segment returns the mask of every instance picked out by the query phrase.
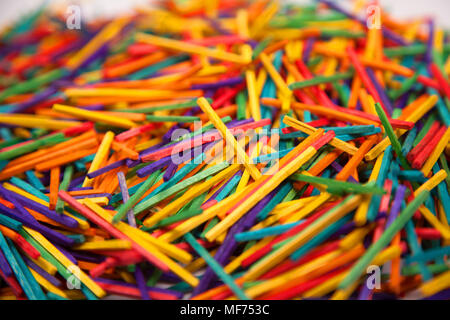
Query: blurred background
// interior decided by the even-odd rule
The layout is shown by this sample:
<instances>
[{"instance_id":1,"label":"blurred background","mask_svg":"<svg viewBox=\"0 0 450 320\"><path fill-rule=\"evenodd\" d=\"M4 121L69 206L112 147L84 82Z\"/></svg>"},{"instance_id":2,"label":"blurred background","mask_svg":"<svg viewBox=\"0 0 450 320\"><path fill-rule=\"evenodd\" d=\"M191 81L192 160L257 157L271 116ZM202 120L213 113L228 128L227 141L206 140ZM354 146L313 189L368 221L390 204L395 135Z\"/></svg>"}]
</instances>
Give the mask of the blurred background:
<instances>
[{"instance_id":1,"label":"blurred background","mask_svg":"<svg viewBox=\"0 0 450 320\"><path fill-rule=\"evenodd\" d=\"M62 8L71 4L76 4L81 6L83 18L90 20L99 17L110 17L122 13L131 12L134 7L147 5L153 2L152 0L0 0L0 28L33 10L45 3ZM450 19L447 18L450 13L450 0L380 0L381 5L399 19L405 19L417 17L429 16L434 18L440 26L450 29ZM300 3L310 3L314 0L284 0L284 1ZM340 4L345 6L351 4L352 0L335 0Z\"/></svg>"}]
</instances>

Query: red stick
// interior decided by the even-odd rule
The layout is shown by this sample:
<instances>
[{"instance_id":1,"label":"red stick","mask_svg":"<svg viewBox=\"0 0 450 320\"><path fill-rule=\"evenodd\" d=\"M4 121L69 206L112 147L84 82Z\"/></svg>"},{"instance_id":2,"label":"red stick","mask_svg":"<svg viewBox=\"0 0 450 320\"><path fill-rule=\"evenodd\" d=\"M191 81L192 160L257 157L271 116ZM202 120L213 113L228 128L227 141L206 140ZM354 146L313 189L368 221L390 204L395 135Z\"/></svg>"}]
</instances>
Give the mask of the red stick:
<instances>
[{"instance_id":1,"label":"red stick","mask_svg":"<svg viewBox=\"0 0 450 320\"><path fill-rule=\"evenodd\" d=\"M450 98L450 86L448 82L442 74L439 68L436 64L432 63L430 68L433 75L437 80L440 87L447 97L449 100Z\"/></svg>"}]
</instances>

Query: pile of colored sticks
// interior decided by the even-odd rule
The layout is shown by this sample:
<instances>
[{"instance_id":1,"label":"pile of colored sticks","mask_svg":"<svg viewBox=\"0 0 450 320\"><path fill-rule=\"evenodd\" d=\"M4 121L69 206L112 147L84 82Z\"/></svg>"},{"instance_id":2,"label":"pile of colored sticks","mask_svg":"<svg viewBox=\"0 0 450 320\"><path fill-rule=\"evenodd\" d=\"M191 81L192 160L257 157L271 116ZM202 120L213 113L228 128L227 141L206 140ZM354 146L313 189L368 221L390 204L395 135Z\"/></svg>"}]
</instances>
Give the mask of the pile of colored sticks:
<instances>
[{"instance_id":1,"label":"pile of colored sticks","mask_svg":"<svg viewBox=\"0 0 450 320\"><path fill-rule=\"evenodd\" d=\"M398 21L372 1L356 0L348 10L329 0L312 1L308 7L267 0L233 0L161 1L158 7L140 8L134 14L107 20L81 21L80 29L68 29L65 14L44 6L0 32L0 299L97 299L113 295L144 299L450 299L450 187L448 160L450 156L450 35L429 19Z\"/></svg>"}]
</instances>

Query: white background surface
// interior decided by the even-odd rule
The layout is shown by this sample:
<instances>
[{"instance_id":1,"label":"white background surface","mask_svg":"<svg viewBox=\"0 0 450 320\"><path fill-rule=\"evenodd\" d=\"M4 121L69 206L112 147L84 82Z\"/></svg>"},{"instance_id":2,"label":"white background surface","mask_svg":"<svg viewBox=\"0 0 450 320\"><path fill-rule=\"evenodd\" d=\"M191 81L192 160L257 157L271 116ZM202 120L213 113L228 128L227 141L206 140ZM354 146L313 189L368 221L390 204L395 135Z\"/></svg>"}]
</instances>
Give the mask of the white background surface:
<instances>
[{"instance_id":1,"label":"white background surface","mask_svg":"<svg viewBox=\"0 0 450 320\"><path fill-rule=\"evenodd\" d=\"M145 5L152 2L151 0L46 0L0 0L0 27L10 23L24 14L37 7L45 2L55 5L62 6L62 8L68 4L80 4L82 8L82 12L86 18L94 18L100 16L112 16L118 13L129 12L135 5ZM450 0L380 0L381 5L396 17L403 19L418 17L429 16L434 17L440 26L450 29L450 20L448 16L450 13ZM290 0L290 2L305 3L310 3L314 0ZM338 3L345 5L352 2L349 0L337 0Z\"/></svg>"}]
</instances>

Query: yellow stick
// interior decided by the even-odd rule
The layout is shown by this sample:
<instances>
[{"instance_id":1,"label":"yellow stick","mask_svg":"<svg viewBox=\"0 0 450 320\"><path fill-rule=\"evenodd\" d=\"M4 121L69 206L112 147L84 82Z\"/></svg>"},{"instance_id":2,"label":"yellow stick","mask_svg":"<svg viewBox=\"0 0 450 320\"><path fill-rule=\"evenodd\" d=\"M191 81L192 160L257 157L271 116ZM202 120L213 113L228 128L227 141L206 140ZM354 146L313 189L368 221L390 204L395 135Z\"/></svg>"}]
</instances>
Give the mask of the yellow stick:
<instances>
[{"instance_id":1,"label":"yellow stick","mask_svg":"<svg viewBox=\"0 0 450 320\"><path fill-rule=\"evenodd\" d=\"M426 283L421 286L418 290L424 297L428 297L433 295L450 287L450 271L448 271L432 279Z\"/></svg>"},{"instance_id":2,"label":"yellow stick","mask_svg":"<svg viewBox=\"0 0 450 320\"><path fill-rule=\"evenodd\" d=\"M109 41L116 36L129 21L129 18L121 18L111 22L100 31L93 39L71 58L69 60L66 64L67 68L74 70L78 68L87 58L93 54L105 43Z\"/></svg>"},{"instance_id":3,"label":"yellow stick","mask_svg":"<svg viewBox=\"0 0 450 320\"><path fill-rule=\"evenodd\" d=\"M93 111L85 110L78 108L56 104L53 106L53 110L63 113L71 115L81 119L85 119L97 122L100 122L127 129L138 126L130 120L114 116L106 115L99 112Z\"/></svg>"},{"instance_id":4,"label":"yellow stick","mask_svg":"<svg viewBox=\"0 0 450 320\"><path fill-rule=\"evenodd\" d=\"M428 180L424 183L416 190L414 191L414 195L415 197L419 195L422 191L426 190L430 191L433 189L440 183L445 179L447 178L447 174L445 170L442 169L434 175Z\"/></svg>"},{"instance_id":5,"label":"yellow stick","mask_svg":"<svg viewBox=\"0 0 450 320\"><path fill-rule=\"evenodd\" d=\"M144 89L115 88L100 88L90 89L92 88L85 89L81 88L81 89L72 88L65 90L65 96L72 97L125 97L148 98L165 98L170 97L171 94L176 93L180 92L172 90Z\"/></svg>"},{"instance_id":6,"label":"yellow stick","mask_svg":"<svg viewBox=\"0 0 450 320\"><path fill-rule=\"evenodd\" d=\"M90 201L100 205L103 206L105 206L109 204L109 200L108 197L94 197L90 198L78 199L78 202L85 204L86 199L90 199Z\"/></svg>"},{"instance_id":7,"label":"yellow stick","mask_svg":"<svg viewBox=\"0 0 450 320\"><path fill-rule=\"evenodd\" d=\"M136 41L144 43L147 43L172 50L184 52L194 54L202 55L214 58L239 64L247 64L250 62L239 55L215 49L211 49L198 45L188 43L181 41L159 37L147 34L141 33L136 33Z\"/></svg>"},{"instance_id":8,"label":"yellow stick","mask_svg":"<svg viewBox=\"0 0 450 320\"><path fill-rule=\"evenodd\" d=\"M359 244L365 237L374 227L374 225L373 224L366 227L356 229L340 240L339 245L340 248L344 250L349 250Z\"/></svg>"},{"instance_id":9,"label":"yellow stick","mask_svg":"<svg viewBox=\"0 0 450 320\"><path fill-rule=\"evenodd\" d=\"M114 134L112 131L108 131L104 136L104 137L98 149L93 161L92 162L88 172L89 173L93 172L99 169L108 156L111 145L114 138ZM93 184L93 179L90 179L86 176L82 186L85 187L89 187Z\"/></svg>"},{"instance_id":10,"label":"yellow stick","mask_svg":"<svg viewBox=\"0 0 450 320\"><path fill-rule=\"evenodd\" d=\"M49 118L35 115L17 114L12 115L2 114L0 117L0 123L6 124L15 125L28 128L40 128L54 130L60 130L69 128L74 127L80 125L80 123L75 121L54 120Z\"/></svg>"},{"instance_id":11,"label":"yellow stick","mask_svg":"<svg viewBox=\"0 0 450 320\"><path fill-rule=\"evenodd\" d=\"M251 116L253 117L255 121L257 121L261 120L261 113L259 101L257 94L256 87L256 82L255 71L252 69L248 69L245 73L246 78L247 88L249 100L249 107Z\"/></svg>"},{"instance_id":12,"label":"yellow stick","mask_svg":"<svg viewBox=\"0 0 450 320\"><path fill-rule=\"evenodd\" d=\"M58 271L56 267L54 266L49 262L40 256L39 258L35 259L34 259L30 257L31 260L48 273L52 275L55 275L57 272Z\"/></svg>"},{"instance_id":13,"label":"yellow stick","mask_svg":"<svg viewBox=\"0 0 450 320\"><path fill-rule=\"evenodd\" d=\"M324 192L317 197L306 205L302 209L295 213L286 220L285 223L289 223L298 221L302 219L307 216L322 205L328 201L334 196L328 193Z\"/></svg>"},{"instance_id":14,"label":"yellow stick","mask_svg":"<svg viewBox=\"0 0 450 320\"><path fill-rule=\"evenodd\" d=\"M86 242L84 243L74 247L75 250L124 250L131 249L132 246L130 241L126 240L118 239L111 239L113 240L95 241Z\"/></svg>"},{"instance_id":15,"label":"yellow stick","mask_svg":"<svg viewBox=\"0 0 450 320\"><path fill-rule=\"evenodd\" d=\"M292 92L288 87L283 79L275 68L272 64L269 58L265 53L261 53L259 57L264 67L271 77L277 87L285 97L290 99L292 95Z\"/></svg>"},{"instance_id":16,"label":"yellow stick","mask_svg":"<svg viewBox=\"0 0 450 320\"><path fill-rule=\"evenodd\" d=\"M330 252L297 267L291 270L273 278L252 287L245 291L245 292L249 297L254 298L263 294L271 290L275 289L284 285L303 276L304 277L309 273L321 267L335 259L339 257L343 253L339 250L335 250Z\"/></svg>"},{"instance_id":17,"label":"yellow stick","mask_svg":"<svg viewBox=\"0 0 450 320\"><path fill-rule=\"evenodd\" d=\"M262 176L258 169L254 165L250 163L250 160L248 156L241 146L240 146L235 138L228 129L206 99L202 97L197 100L198 104L203 111L207 114L210 120L218 130L226 141L228 145L232 146L237 156L238 163L244 164L245 168L247 169L254 180L256 180Z\"/></svg>"},{"instance_id":18,"label":"yellow stick","mask_svg":"<svg viewBox=\"0 0 450 320\"><path fill-rule=\"evenodd\" d=\"M232 261L224 268L225 272L229 273L229 274L233 272L238 268L240 267L242 261L244 260L252 254L266 245L271 242L274 238L273 235L272 237L268 237L260 241L247 250L242 253Z\"/></svg>"},{"instance_id":19,"label":"yellow stick","mask_svg":"<svg viewBox=\"0 0 450 320\"><path fill-rule=\"evenodd\" d=\"M236 19L237 32L242 38L247 39L249 38L248 17L248 13L247 10L243 9L239 9L237 12Z\"/></svg>"},{"instance_id":20,"label":"yellow stick","mask_svg":"<svg viewBox=\"0 0 450 320\"><path fill-rule=\"evenodd\" d=\"M275 207L271 212L270 214L274 215L280 213L284 213L287 211L290 213L300 209L310 202L316 198L318 197L316 196L310 196L312 197L303 198L286 202L281 203L275 206Z\"/></svg>"}]
</instances>

